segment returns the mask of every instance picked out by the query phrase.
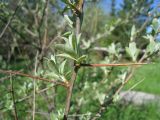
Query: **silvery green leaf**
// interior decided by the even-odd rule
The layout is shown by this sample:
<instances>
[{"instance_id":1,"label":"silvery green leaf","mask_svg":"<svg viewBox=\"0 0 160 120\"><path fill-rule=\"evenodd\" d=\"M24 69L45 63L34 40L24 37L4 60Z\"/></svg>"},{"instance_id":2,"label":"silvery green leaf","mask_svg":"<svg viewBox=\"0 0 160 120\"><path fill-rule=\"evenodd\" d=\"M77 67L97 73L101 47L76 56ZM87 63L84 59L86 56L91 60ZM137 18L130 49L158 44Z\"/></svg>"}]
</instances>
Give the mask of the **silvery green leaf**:
<instances>
[{"instance_id":1,"label":"silvery green leaf","mask_svg":"<svg viewBox=\"0 0 160 120\"><path fill-rule=\"evenodd\" d=\"M59 73L58 67L57 66L53 60L49 60L47 63L49 70L53 71L57 73Z\"/></svg>"},{"instance_id":2,"label":"silvery green leaf","mask_svg":"<svg viewBox=\"0 0 160 120\"><path fill-rule=\"evenodd\" d=\"M73 57L74 58L76 58L77 55L76 54L73 50L73 49L63 44L57 44L56 43L55 48L60 51Z\"/></svg>"},{"instance_id":3,"label":"silvery green leaf","mask_svg":"<svg viewBox=\"0 0 160 120\"><path fill-rule=\"evenodd\" d=\"M74 48L74 46L72 42L73 40L73 34L71 34L71 36L70 34L68 39L69 45L68 46L72 47L73 50Z\"/></svg>"},{"instance_id":4,"label":"silvery green leaf","mask_svg":"<svg viewBox=\"0 0 160 120\"><path fill-rule=\"evenodd\" d=\"M70 31L67 32L66 32L62 35L64 36L68 36L73 33Z\"/></svg>"},{"instance_id":5,"label":"silvery green leaf","mask_svg":"<svg viewBox=\"0 0 160 120\"><path fill-rule=\"evenodd\" d=\"M108 48L108 52L112 54L116 54L116 47L114 43L112 43Z\"/></svg>"},{"instance_id":6,"label":"silvery green leaf","mask_svg":"<svg viewBox=\"0 0 160 120\"><path fill-rule=\"evenodd\" d=\"M67 78L67 76L68 78L71 72L71 70L68 70L68 72L66 72L64 76Z\"/></svg>"},{"instance_id":7,"label":"silvery green leaf","mask_svg":"<svg viewBox=\"0 0 160 120\"><path fill-rule=\"evenodd\" d=\"M86 59L88 57L85 55L83 55L77 59L77 62L80 63Z\"/></svg>"},{"instance_id":8,"label":"silvery green leaf","mask_svg":"<svg viewBox=\"0 0 160 120\"><path fill-rule=\"evenodd\" d=\"M113 97L113 101L116 102L120 100L120 96L117 94L116 93Z\"/></svg>"},{"instance_id":9,"label":"silvery green leaf","mask_svg":"<svg viewBox=\"0 0 160 120\"><path fill-rule=\"evenodd\" d=\"M51 77L57 80L59 80L60 79L59 74L54 72L49 72L51 73L47 73L46 76Z\"/></svg>"},{"instance_id":10,"label":"silvery green leaf","mask_svg":"<svg viewBox=\"0 0 160 120\"><path fill-rule=\"evenodd\" d=\"M77 51L77 42L75 38L74 40L74 35L72 33L69 37L69 45L76 53Z\"/></svg>"},{"instance_id":11,"label":"silvery green leaf","mask_svg":"<svg viewBox=\"0 0 160 120\"><path fill-rule=\"evenodd\" d=\"M76 39L77 39L77 45L81 44L80 43L81 34L79 34Z\"/></svg>"},{"instance_id":12,"label":"silvery green leaf","mask_svg":"<svg viewBox=\"0 0 160 120\"><path fill-rule=\"evenodd\" d=\"M157 51L160 50L160 44L155 42L156 41L150 41L149 46L148 44L146 51L147 49L147 53L152 54Z\"/></svg>"},{"instance_id":13,"label":"silvery green leaf","mask_svg":"<svg viewBox=\"0 0 160 120\"><path fill-rule=\"evenodd\" d=\"M50 119L53 120L58 120L58 118L56 114L52 112L51 114L50 112Z\"/></svg>"},{"instance_id":14,"label":"silvery green leaf","mask_svg":"<svg viewBox=\"0 0 160 120\"><path fill-rule=\"evenodd\" d=\"M77 61L77 59L72 56L68 54L62 53L64 54L59 54L56 56L67 58Z\"/></svg>"},{"instance_id":15,"label":"silvery green leaf","mask_svg":"<svg viewBox=\"0 0 160 120\"><path fill-rule=\"evenodd\" d=\"M88 49L91 45L91 41L85 41L83 38L82 42L84 46L83 49Z\"/></svg>"},{"instance_id":16,"label":"silvery green leaf","mask_svg":"<svg viewBox=\"0 0 160 120\"><path fill-rule=\"evenodd\" d=\"M64 111L65 110L59 109L60 110L56 111L56 115L55 113L51 113L50 116L50 118L54 118L50 120L62 120L63 119Z\"/></svg>"},{"instance_id":17,"label":"silvery green leaf","mask_svg":"<svg viewBox=\"0 0 160 120\"><path fill-rule=\"evenodd\" d=\"M157 18L154 18L152 22L152 25L151 25L155 32L157 33L160 27L160 24Z\"/></svg>"},{"instance_id":18,"label":"silvery green leaf","mask_svg":"<svg viewBox=\"0 0 160 120\"><path fill-rule=\"evenodd\" d=\"M146 35L148 36L143 36L143 38L148 39L150 42L155 40L155 38L151 35Z\"/></svg>"},{"instance_id":19,"label":"silvery green leaf","mask_svg":"<svg viewBox=\"0 0 160 120\"><path fill-rule=\"evenodd\" d=\"M133 41L135 37L136 31L135 25L133 25L131 31L131 36L130 40Z\"/></svg>"},{"instance_id":20,"label":"silvery green leaf","mask_svg":"<svg viewBox=\"0 0 160 120\"><path fill-rule=\"evenodd\" d=\"M56 58L56 56L55 55L51 55L51 60L56 64L57 63Z\"/></svg>"},{"instance_id":21,"label":"silvery green leaf","mask_svg":"<svg viewBox=\"0 0 160 120\"><path fill-rule=\"evenodd\" d=\"M70 19L68 15L64 15L64 17L70 27L73 28L73 23Z\"/></svg>"},{"instance_id":22,"label":"silvery green leaf","mask_svg":"<svg viewBox=\"0 0 160 120\"><path fill-rule=\"evenodd\" d=\"M59 72L62 74L64 74L64 68L66 64L67 60L64 60L59 67Z\"/></svg>"},{"instance_id":23,"label":"silvery green leaf","mask_svg":"<svg viewBox=\"0 0 160 120\"><path fill-rule=\"evenodd\" d=\"M64 37L60 37L67 43L69 41L68 38Z\"/></svg>"},{"instance_id":24,"label":"silvery green leaf","mask_svg":"<svg viewBox=\"0 0 160 120\"><path fill-rule=\"evenodd\" d=\"M103 105L105 98L105 94L97 92L96 95L96 99L97 97L101 105L102 103Z\"/></svg>"},{"instance_id":25,"label":"silvery green leaf","mask_svg":"<svg viewBox=\"0 0 160 120\"><path fill-rule=\"evenodd\" d=\"M136 46L136 44L137 43L133 42L129 44L129 47L126 47L126 51L130 57L131 57L133 61L136 61L137 57L138 57L139 51Z\"/></svg>"},{"instance_id":26,"label":"silvery green leaf","mask_svg":"<svg viewBox=\"0 0 160 120\"><path fill-rule=\"evenodd\" d=\"M149 39L149 43L146 49L146 52L150 54L152 54L158 50L160 49L159 43L155 42L155 40L154 36L150 35L144 36L145 39Z\"/></svg>"},{"instance_id":27,"label":"silvery green leaf","mask_svg":"<svg viewBox=\"0 0 160 120\"><path fill-rule=\"evenodd\" d=\"M61 81L65 82L66 80L66 78L64 76L60 75L59 77Z\"/></svg>"},{"instance_id":28,"label":"silvery green leaf","mask_svg":"<svg viewBox=\"0 0 160 120\"><path fill-rule=\"evenodd\" d=\"M81 106L84 102L85 101L83 97L81 97L78 101L78 106Z\"/></svg>"},{"instance_id":29,"label":"silvery green leaf","mask_svg":"<svg viewBox=\"0 0 160 120\"><path fill-rule=\"evenodd\" d=\"M13 108L13 104L12 100L7 100L5 103L4 107L6 111L14 109Z\"/></svg>"},{"instance_id":30,"label":"silvery green leaf","mask_svg":"<svg viewBox=\"0 0 160 120\"><path fill-rule=\"evenodd\" d=\"M127 72L123 72L125 73L118 75L118 77L121 81L123 84L125 81L125 77L126 79Z\"/></svg>"},{"instance_id":31,"label":"silvery green leaf","mask_svg":"<svg viewBox=\"0 0 160 120\"><path fill-rule=\"evenodd\" d=\"M146 53L152 54L155 50L156 43L154 41L150 41L149 46L148 44L146 51L148 52Z\"/></svg>"}]
</instances>

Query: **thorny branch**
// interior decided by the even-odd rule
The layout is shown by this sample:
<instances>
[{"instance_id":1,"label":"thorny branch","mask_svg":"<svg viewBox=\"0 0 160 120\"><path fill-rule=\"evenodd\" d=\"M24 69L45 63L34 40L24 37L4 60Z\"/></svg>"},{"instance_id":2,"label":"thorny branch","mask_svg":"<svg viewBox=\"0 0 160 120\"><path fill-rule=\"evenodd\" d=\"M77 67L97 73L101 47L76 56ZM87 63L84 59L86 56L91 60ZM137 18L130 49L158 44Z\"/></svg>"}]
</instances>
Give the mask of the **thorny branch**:
<instances>
[{"instance_id":1,"label":"thorny branch","mask_svg":"<svg viewBox=\"0 0 160 120\"><path fill-rule=\"evenodd\" d=\"M9 74L18 75L31 78L37 80L41 80L41 81L53 83L59 85L66 87L69 86L67 84L63 82L59 82L54 80L50 80L45 78L37 77L39 76L34 76L27 74L17 71L8 70L4 70L0 69L0 73Z\"/></svg>"},{"instance_id":2,"label":"thorny branch","mask_svg":"<svg viewBox=\"0 0 160 120\"><path fill-rule=\"evenodd\" d=\"M111 67L116 66L134 66L141 65L145 65L148 63L120 63L118 64L115 63L111 64L76 64L76 66L85 67L104 67L113 66Z\"/></svg>"}]
</instances>

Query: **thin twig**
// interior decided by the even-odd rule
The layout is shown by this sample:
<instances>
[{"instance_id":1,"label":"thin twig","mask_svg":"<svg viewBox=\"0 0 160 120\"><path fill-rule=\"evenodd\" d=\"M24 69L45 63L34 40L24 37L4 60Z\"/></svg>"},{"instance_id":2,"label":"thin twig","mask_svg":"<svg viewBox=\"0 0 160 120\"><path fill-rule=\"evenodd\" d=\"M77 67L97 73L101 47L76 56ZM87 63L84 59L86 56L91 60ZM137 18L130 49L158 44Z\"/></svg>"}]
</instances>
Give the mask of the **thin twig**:
<instances>
[{"instance_id":1,"label":"thin twig","mask_svg":"<svg viewBox=\"0 0 160 120\"><path fill-rule=\"evenodd\" d=\"M48 87L38 91L36 91L36 94L40 94L47 91L48 90L54 87L54 85L49 87ZM19 103L28 99L32 97L34 95L32 94L33 95L25 96L25 97L20 99L15 102L18 103Z\"/></svg>"},{"instance_id":2,"label":"thin twig","mask_svg":"<svg viewBox=\"0 0 160 120\"><path fill-rule=\"evenodd\" d=\"M5 76L7 77L0 78L0 82L4 82L2 81L9 79L11 77L9 76Z\"/></svg>"},{"instance_id":3,"label":"thin twig","mask_svg":"<svg viewBox=\"0 0 160 120\"><path fill-rule=\"evenodd\" d=\"M13 31L16 33L18 33L16 34L20 36L19 37L25 40L27 40L25 36L14 27L10 24L7 26ZM6 24L7 22L5 19L0 16L0 20L4 23Z\"/></svg>"},{"instance_id":4,"label":"thin twig","mask_svg":"<svg viewBox=\"0 0 160 120\"><path fill-rule=\"evenodd\" d=\"M115 95L119 93L124 86L125 85L126 85L133 75L135 70L135 68L131 68L131 69L128 75L125 80L116 91L114 94Z\"/></svg>"},{"instance_id":5,"label":"thin twig","mask_svg":"<svg viewBox=\"0 0 160 120\"><path fill-rule=\"evenodd\" d=\"M54 80L50 80L45 78L42 78L37 76L33 76L28 74L22 73L18 71L6 70L4 70L0 69L0 73L9 74L19 75L22 76L31 78L37 80L41 80L41 81L53 83L59 85L66 87L67 87L67 84L64 82L59 82Z\"/></svg>"},{"instance_id":6,"label":"thin twig","mask_svg":"<svg viewBox=\"0 0 160 120\"><path fill-rule=\"evenodd\" d=\"M14 110L14 114L15 120L18 120L17 110L16 105L14 91L13 80L11 75L10 73L10 77L11 87L11 92L13 103Z\"/></svg>"},{"instance_id":7,"label":"thin twig","mask_svg":"<svg viewBox=\"0 0 160 120\"><path fill-rule=\"evenodd\" d=\"M18 3L18 4L15 10L14 11L14 12L10 18L9 19L6 25L0 35L0 37L1 39L7 29L9 25L12 21L17 12L20 7L22 0L20 0Z\"/></svg>"},{"instance_id":8,"label":"thin twig","mask_svg":"<svg viewBox=\"0 0 160 120\"><path fill-rule=\"evenodd\" d=\"M33 113L32 111L33 120L35 119L35 109L36 95L36 80L33 79L34 90L33 91ZM37 50L36 58L35 59L35 63L34 74L37 75L37 69L38 65L37 67L38 63L38 56L39 54Z\"/></svg>"},{"instance_id":9,"label":"thin twig","mask_svg":"<svg viewBox=\"0 0 160 120\"><path fill-rule=\"evenodd\" d=\"M76 66L87 67L101 67L114 66L131 66L144 65L149 64L147 63L121 63L117 64L115 63L116 64L112 63L114 64L76 64Z\"/></svg>"},{"instance_id":10,"label":"thin twig","mask_svg":"<svg viewBox=\"0 0 160 120\"><path fill-rule=\"evenodd\" d=\"M145 80L143 79L139 81L131 87L130 86L129 90L126 91L131 91L133 89Z\"/></svg>"},{"instance_id":11,"label":"thin twig","mask_svg":"<svg viewBox=\"0 0 160 120\"><path fill-rule=\"evenodd\" d=\"M42 21L40 22L42 22L40 26L40 29L43 23L44 20L44 27L45 25L43 37L41 45L41 52L39 56L39 60L41 61L45 53L46 49L48 42L47 44L48 40L48 36L47 38L48 32L48 12L49 0L46 0L44 11Z\"/></svg>"},{"instance_id":12,"label":"thin twig","mask_svg":"<svg viewBox=\"0 0 160 120\"><path fill-rule=\"evenodd\" d=\"M41 40L41 28L45 19L46 19L46 16L47 12L46 12L48 5L49 0L46 0L46 1L43 11L42 17L40 21L39 26L37 30L38 30L39 40L40 42ZM41 41L40 43L42 44Z\"/></svg>"}]
</instances>

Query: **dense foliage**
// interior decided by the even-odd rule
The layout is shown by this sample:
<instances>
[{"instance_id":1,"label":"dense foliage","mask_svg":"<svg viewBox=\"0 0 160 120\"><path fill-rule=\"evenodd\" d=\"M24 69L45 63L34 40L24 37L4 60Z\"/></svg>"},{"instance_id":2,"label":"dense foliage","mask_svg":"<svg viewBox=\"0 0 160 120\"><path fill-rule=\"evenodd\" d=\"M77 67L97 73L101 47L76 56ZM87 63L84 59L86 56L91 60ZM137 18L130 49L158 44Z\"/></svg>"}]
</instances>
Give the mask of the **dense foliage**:
<instances>
[{"instance_id":1,"label":"dense foliage","mask_svg":"<svg viewBox=\"0 0 160 120\"><path fill-rule=\"evenodd\" d=\"M130 80L137 68L142 67L133 64L151 63L157 57L159 57L160 44L157 39L160 31L160 14L158 6L152 7L154 0L125 0L119 11L115 6L115 0L111 0L111 12L107 13L99 7L100 1L92 0L84 1L84 8L78 9L80 3L76 0L71 1L65 0L28 0L11 1L0 1L0 72L9 74L0 74L0 119L33 119L40 120L49 119L53 120L66 119L65 114L68 119L78 119L82 120L111 118L118 119L113 114L121 115L116 110L120 105L119 104L112 108L108 107L113 103L119 100L118 94L128 81ZM129 105L127 109L131 110ZM6 70L14 70L12 71L4 71ZM25 75L20 73L27 73ZM76 22L79 20L79 24ZM130 114L128 111L126 114ZM140 116L140 118L146 116Z\"/></svg>"}]
</instances>

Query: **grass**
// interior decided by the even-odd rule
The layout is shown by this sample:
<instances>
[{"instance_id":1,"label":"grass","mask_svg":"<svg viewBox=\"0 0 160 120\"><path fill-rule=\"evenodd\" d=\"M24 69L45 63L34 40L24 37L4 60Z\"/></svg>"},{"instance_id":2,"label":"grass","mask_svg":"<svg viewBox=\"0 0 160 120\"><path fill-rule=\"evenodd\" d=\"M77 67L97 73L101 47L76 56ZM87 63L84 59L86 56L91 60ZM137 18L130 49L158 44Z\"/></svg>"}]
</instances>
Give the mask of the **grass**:
<instances>
[{"instance_id":1,"label":"grass","mask_svg":"<svg viewBox=\"0 0 160 120\"><path fill-rule=\"evenodd\" d=\"M133 90L146 92L155 94L160 95L160 88L159 90L160 86L160 61L155 62L157 63L141 66L143 67L138 68L133 77L127 84L124 89L126 90L130 88L137 83L142 80L143 80L142 82L135 87L134 88Z\"/></svg>"},{"instance_id":2,"label":"grass","mask_svg":"<svg viewBox=\"0 0 160 120\"><path fill-rule=\"evenodd\" d=\"M107 112L106 112L100 120L160 120L160 113L159 115L160 111L160 105L158 108L156 104L150 104L143 106L126 105L116 104L112 104L114 105L111 105Z\"/></svg>"}]
</instances>

